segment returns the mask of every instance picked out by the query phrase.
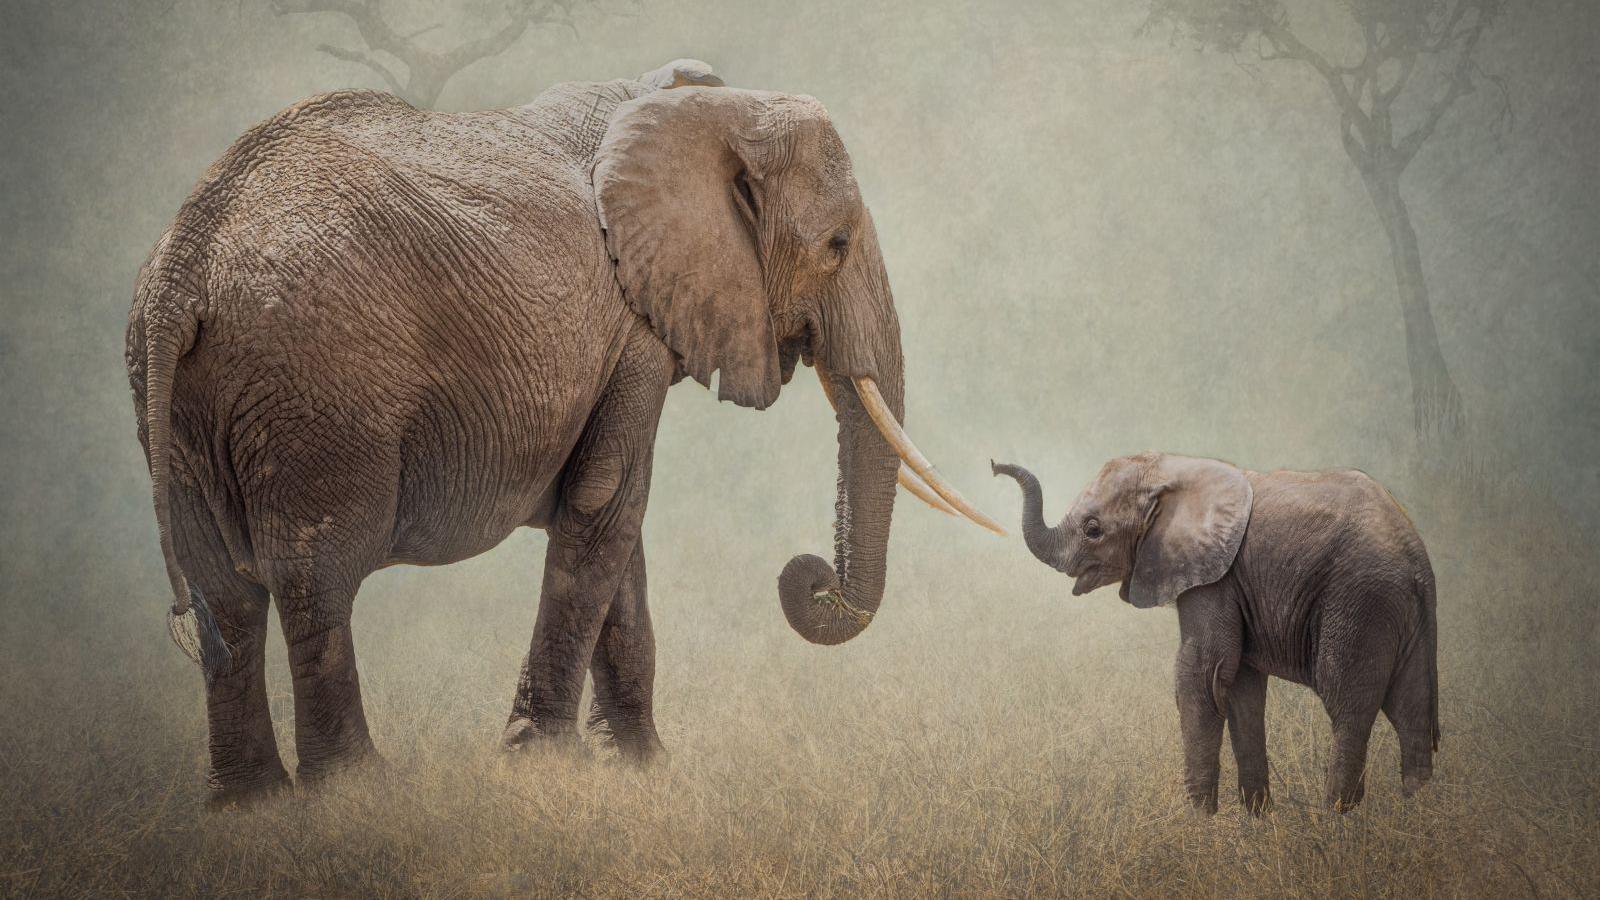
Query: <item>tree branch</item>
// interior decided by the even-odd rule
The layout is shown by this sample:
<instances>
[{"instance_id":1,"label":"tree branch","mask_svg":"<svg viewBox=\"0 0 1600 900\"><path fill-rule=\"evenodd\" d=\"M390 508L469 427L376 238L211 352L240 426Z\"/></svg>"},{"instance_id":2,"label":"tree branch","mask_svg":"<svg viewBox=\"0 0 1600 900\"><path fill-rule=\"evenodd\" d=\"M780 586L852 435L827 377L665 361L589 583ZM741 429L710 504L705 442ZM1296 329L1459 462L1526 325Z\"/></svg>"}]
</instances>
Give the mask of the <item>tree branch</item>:
<instances>
[{"instance_id":1,"label":"tree branch","mask_svg":"<svg viewBox=\"0 0 1600 900\"><path fill-rule=\"evenodd\" d=\"M378 0L273 0L274 9L279 14L298 14L324 12L338 13L352 19L368 49L388 52L410 65L410 58L421 49L394 31L382 17Z\"/></svg>"},{"instance_id":2,"label":"tree branch","mask_svg":"<svg viewBox=\"0 0 1600 900\"><path fill-rule=\"evenodd\" d=\"M1432 134L1442 118L1459 97L1470 89L1472 82L1471 75L1475 65L1472 55L1490 19L1481 5L1475 5L1476 14L1472 25L1465 38L1447 89L1443 95L1431 106L1422 123L1399 142L1395 156L1397 166L1403 169ZM1459 14L1451 23L1460 21ZM1462 6L1468 5L1463 1Z\"/></svg>"},{"instance_id":3,"label":"tree branch","mask_svg":"<svg viewBox=\"0 0 1600 900\"><path fill-rule=\"evenodd\" d=\"M492 35L466 42L442 55L441 63L447 71L453 72L475 61L502 53L518 40L531 25L558 22L570 23L570 17L566 15L566 5L558 1L538 4L538 9L532 2L523 2L521 10L512 13L510 21ZM558 14L553 11L558 8L563 11Z\"/></svg>"},{"instance_id":4,"label":"tree branch","mask_svg":"<svg viewBox=\"0 0 1600 900\"><path fill-rule=\"evenodd\" d=\"M552 23L573 25L570 12L572 0L523 0L506 6L510 19L493 33L464 43L444 53L433 52L417 43L416 38L438 27L434 25L403 35L396 31L381 14L380 0L272 0L273 9L279 14L332 13L343 15L352 21L369 50L386 53L404 63L408 71L408 85L402 86L394 72L369 55L362 52L323 45L318 49L340 59L361 64L379 73L396 92L406 96L418 92L423 96L407 96L409 100L430 104L440 88L454 73L476 61L500 54L521 38L530 26Z\"/></svg>"},{"instance_id":5,"label":"tree branch","mask_svg":"<svg viewBox=\"0 0 1600 900\"><path fill-rule=\"evenodd\" d=\"M1459 0L1452 9L1448 18L1441 26L1438 32L1433 36L1435 40L1419 45L1426 52L1438 52L1444 49L1457 38L1456 30L1469 8L1474 8L1475 4L1467 0Z\"/></svg>"},{"instance_id":6,"label":"tree branch","mask_svg":"<svg viewBox=\"0 0 1600 900\"><path fill-rule=\"evenodd\" d=\"M359 51L350 50L322 43L317 49L322 52L338 59L363 65L377 72L389 85L395 92L403 94L405 90L398 78L389 68L374 58Z\"/></svg>"},{"instance_id":7,"label":"tree branch","mask_svg":"<svg viewBox=\"0 0 1600 900\"><path fill-rule=\"evenodd\" d=\"M1386 109L1390 106L1406 85L1415 69L1417 61L1417 55L1413 52L1409 52L1400 58L1401 67L1394 83L1387 89L1377 89L1374 93L1374 103L1381 103Z\"/></svg>"},{"instance_id":8,"label":"tree branch","mask_svg":"<svg viewBox=\"0 0 1600 900\"><path fill-rule=\"evenodd\" d=\"M1362 142L1354 123L1348 115L1341 115L1340 134L1341 140L1347 155L1358 168L1364 171L1370 166L1371 158L1367 148Z\"/></svg>"},{"instance_id":9,"label":"tree branch","mask_svg":"<svg viewBox=\"0 0 1600 900\"><path fill-rule=\"evenodd\" d=\"M1340 70L1329 63L1324 57L1302 42L1279 21L1267 21L1262 24L1262 34L1272 43L1280 56L1301 60L1309 65L1322 76L1340 108L1346 130L1352 126L1357 129L1366 145L1370 147L1372 143L1371 121L1345 83Z\"/></svg>"}]
</instances>

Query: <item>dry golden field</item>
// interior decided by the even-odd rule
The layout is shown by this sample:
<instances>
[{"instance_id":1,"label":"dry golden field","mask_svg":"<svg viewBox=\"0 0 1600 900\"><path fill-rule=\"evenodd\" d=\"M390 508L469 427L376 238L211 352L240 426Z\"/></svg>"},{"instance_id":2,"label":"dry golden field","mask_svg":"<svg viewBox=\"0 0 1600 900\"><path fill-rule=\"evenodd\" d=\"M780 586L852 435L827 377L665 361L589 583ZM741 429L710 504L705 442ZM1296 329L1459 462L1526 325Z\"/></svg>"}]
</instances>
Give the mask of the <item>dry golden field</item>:
<instances>
[{"instance_id":1,"label":"dry golden field","mask_svg":"<svg viewBox=\"0 0 1600 900\"><path fill-rule=\"evenodd\" d=\"M169 596L125 372L124 333L137 271L207 167L244 131L295 101L341 87L388 87L385 76L350 58L366 40L344 15L278 15L309 3L232 0L0 0L0 897L1390 897L1600 897L1600 189L1599 1L1503 3L1467 69L1420 64L1382 127L1403 141L1437 94L1461 97L1409 165L1403 183L1439 346L1473 430L1417 447L1406 330L1389 233L1340 138L1342 111L1321 77L1292 60L1213 52L1140 25L1158 7L1244 8L1239 0L1179 4L1162 0L611 0L585 4L578 28L534 27L504 54L467 66L438 97L441 110L521 106L557 82L628 77L684 56L706 59L731 86L813 95L827 106L874 218L893 286L906 364L906 428L974 504L1012 527L1020 509L1016 485L990 477L989 456L1029 466L1042 479L1052 520L1108 457L1150 449L1224 458L1255 469L1361 467L1409 507L1437 570L1443 746L1422 794L1402 802L1396 736L1381 718L1373 732L1366 802L1342 817L1320 808L1330 724L1309 690L1274 681L1267 718L1275 809L1259 821L1241 815L1224 741L1222 812L1200 820L1187 811L1172 678L1176 614L1125 607L1109 588L1079 599L1015 537L1003 541L902 498L894 514L886 597L870 630L839 648L807 646L784 623L774 580L794 553L831 554L837 424L811 373L799 372L771 411L740 410L687 381L667 393L644 538L658 649L656 717L671 758L646 772L622 767L594 736L576 757L505 758L496 748L535 618L545 538L522 531L488 554L444 569L388 568L366 581L353 622L368 721L385 764L239 810L206 809L203 678L166 637ZM360 0L430 49L480 43L509 10L570 5L529 0ZM1283 0L1297 35L1343 66L1363 59L1352 11L1438 16L1457 3ZM295 767L288 661L274 621L267 670L279 747Z\"/></svg>"},{"instance_id":2,"label":"dry golden field","mask_svg":"<svg viewBox=\"0 0 1600 900\"><path fill-rule=\"evenodd\" d=\"M1487 528L1492 512L1477 502L1414 506L1440 573L1444 742L1434 780L1414 802L1400 800L1395 735L1381 719L1374 736L1366 803L1344 817L1318 808L1329 726L1309 691L1275 681L1268 711L1275 811L1253 822L1227 797L1214 820L1192 818L1182 800L1178 727L1169 687L1176 618L1123 608L1110 590L1072 601L1065 580L1030 562L1020 546L978 548L985 573L959 554L899 548L883 616L860 640L834 650L806 646L784 628L764 571L748 570L742 555L682 537L679 563L656 532L652 592L659 639L658 718L671 760L644 772L621 765L593 738L575 758L506 758L493 749L533 613L522 580L477 593L462 586L501 583L500 569L529 571L543 538L521 535L490 556L443 570L389 570L370 580L356 615L368 714L387 765L243 810L204 809L201 679L160 636L160 596L128 598L150 609L145 627L56 628L26 617L8 619L0 727L0 893L21 896L898 896L1600 896L1600 712L1593 649L1600 634L1586 559L1592 551L1571 534L1555 542ZM271 681L280 747L293 768L291 706L281 641L273 637ZM971 539L903 505L909 543Z\"/></svg>"}]
</instances>

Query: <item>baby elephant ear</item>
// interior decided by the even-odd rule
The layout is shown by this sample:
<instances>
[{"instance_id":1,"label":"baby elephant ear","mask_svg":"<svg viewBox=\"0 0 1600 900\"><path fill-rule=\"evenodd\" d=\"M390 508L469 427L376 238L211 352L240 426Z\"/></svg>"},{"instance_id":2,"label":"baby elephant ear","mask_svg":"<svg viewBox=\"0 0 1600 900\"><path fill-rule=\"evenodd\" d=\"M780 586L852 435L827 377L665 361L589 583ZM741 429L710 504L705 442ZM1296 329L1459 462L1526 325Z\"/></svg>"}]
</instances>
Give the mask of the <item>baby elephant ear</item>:
<instances>
[{"instance_id":1,"label":"baby elephant ear","mask_svg":"<svg viewBox=\"0 0 1600 900\"><path fill-rule=\"evenodd\" d=\"M1219 581L1233 564L1248 525L1253 501L1252 487L1241 469L1215 460L1163 455L1151 468L1145 483L1153 486L1155 508L1146 531L1139 544L1129 585L1129 600L1135 607L1146 608L1174 603L1185 590Z\"/></svg>"}]
</instances>

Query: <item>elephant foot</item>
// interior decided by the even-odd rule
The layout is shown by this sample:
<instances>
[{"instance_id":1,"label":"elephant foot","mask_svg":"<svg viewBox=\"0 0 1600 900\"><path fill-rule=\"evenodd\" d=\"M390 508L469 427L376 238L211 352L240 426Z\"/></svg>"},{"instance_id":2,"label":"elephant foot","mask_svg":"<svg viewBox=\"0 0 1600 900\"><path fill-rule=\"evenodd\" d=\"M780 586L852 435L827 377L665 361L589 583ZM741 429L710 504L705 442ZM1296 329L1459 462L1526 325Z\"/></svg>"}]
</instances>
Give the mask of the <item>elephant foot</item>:
<instances>
[{"instance_id":1,"label":"elephant foot","mask_svg":"<svg viewBox=\"0 0 1600 900\"><path fill-rule=\"evenodd\" d=\"M1409 798L1416 794L1431 778L1431 768L1414 770L1403 775L1402 784L1402 792L1404 797Z\"/></svg>"},{"instance_id":2,"label":"elephant foot","mask_svg":"<svg viewBox=\"0 0 1600 900\"><path fill-rule=\"evenodd\" d=\"M554 752L573 755L582 755L582 745L578 738L576 722L547 721L542 728L530 718L523 716L512 716L502 734L501 747L507 754L526 755Z\"/></svg>"},{"instance_id":3,"label":"elephant foot","mask_svg":"<svg viewBox=\"0 0 1600 900\"><path fill-rule=\"evenodd\" d=\"M638 768L647 768L665 763L670 757L659 738L653 732L646 737L625 740L618 738L613 741L619 752L619 761Z\"/></svg>"},{"instance_id":4,"label":"elephant foot","mask_svg":"<svg viewBox=\"0 0 1600 900\"><path fill-rule=\"evenodd\" d=\"M1243 808L1253 816L1262 816L1272 808L1272 801L1269 786L1264 785L1250 788L1240 787L1240 797Z\"/></svg>"},{"instance_id":5,"label":"elephant foot","mask_svg":"<svg viewBox=\"0 0 1600 900\"><path fill-rule=\"evenodd\" d=\"M1358 783L1354 788L1339 794L1330 795L1328 799L1328 805L1335 811L1342 814L1350 812L1361 803L1364 798L1364 784Z\"/></svg>"},{"instance_id":6,"label":"elephant foot","mask_svg":"<svg viewBox=\"0 0 1600 900\"><path fill-rule=\"evenodd\" d=\"M290 792L294 784L280 764L275 770L269 770L249 779L220 781L213 779L208 783L209 791L205 806L210 810L245 809L267 802Z\"/></svg>"},{"instance_id":7,"label":"elephant foot","mask_svg":"<svg viewBox=\"0 0 1600 900\"><path fill-rule=\"evenodd\" d=\"M520 752L531 743L538 738L538 730L532 719L520 716L513 716L508 722L501 736L501 748L508 753Z\"/></svg>"},{"instance_id":8,"label":"elephant foot","mask_svg":"<svg viewBox=\"0 0 1600 900\"><path fill-rule=\"evenodd\" d=\"M1189 801L1196 817L1208 817L1214 815L1218 810L1218 795L1217 788L1214 784L1209 786L1191 787L1188 792Z\"/></svg>"},{"instance_id":9,"label":"elephant foot","mask_svg":"<svg viewBox=\"0 0 1600 900\"><path fill-rule=\"evenodd\" d=\"M330 779L344 774L383 770L387 768L387 762L368 741L358 747L332 755L319 755L312 757L303 757L296 770L297 781L304 788L313 789Z\"/></svg>"}]
</instances>

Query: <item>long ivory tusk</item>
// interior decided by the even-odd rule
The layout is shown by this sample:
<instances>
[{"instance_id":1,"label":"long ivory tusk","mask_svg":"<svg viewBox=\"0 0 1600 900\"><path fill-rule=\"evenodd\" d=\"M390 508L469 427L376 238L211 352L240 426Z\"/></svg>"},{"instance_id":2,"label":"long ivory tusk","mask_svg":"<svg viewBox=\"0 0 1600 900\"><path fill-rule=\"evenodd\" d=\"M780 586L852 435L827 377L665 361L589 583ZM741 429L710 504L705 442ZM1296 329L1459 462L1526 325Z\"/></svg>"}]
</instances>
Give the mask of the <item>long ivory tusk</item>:
<instances>
[{"instance_id":1,"label":"long ivory tusk","mask_svg":"<svg viewBox=\"0 0 1600 900\"><path fill-rule=\"evenodd\" d=\"M857 377L853 380L865 408L885 439L909 467L936 493L973 522L1001 536L1007 533L998 523L975 508L940 476L931 464L911 441L886 405L874 382L869 377Z\"/></svg>"},{"instance_id":2,"label":"long ivory tusk","mask_svg":"<svg viewBox=\"0 0 1600 900\"><path fill-rule=\"evenodd\" d=\"M941 498L923 482L918 476L902 463L897 475L899 485L931 507L953 517L960 518L958 511Z\"/></svg>"},{"instance_id":3,"label":"long ivory tusk","mask_svg":"<svg viewBox=\"0 0 1600 900\"><path fill-rule=\"evenodd\" d=\"M931 507L959 519L960 514L926 485L908 468L903 463L897 474L897 480L900 486ZM827 372L818 364L815 368L825 396L833 408L837 411L837 403L834 397Z\"/></svg>"}]
</instances>

